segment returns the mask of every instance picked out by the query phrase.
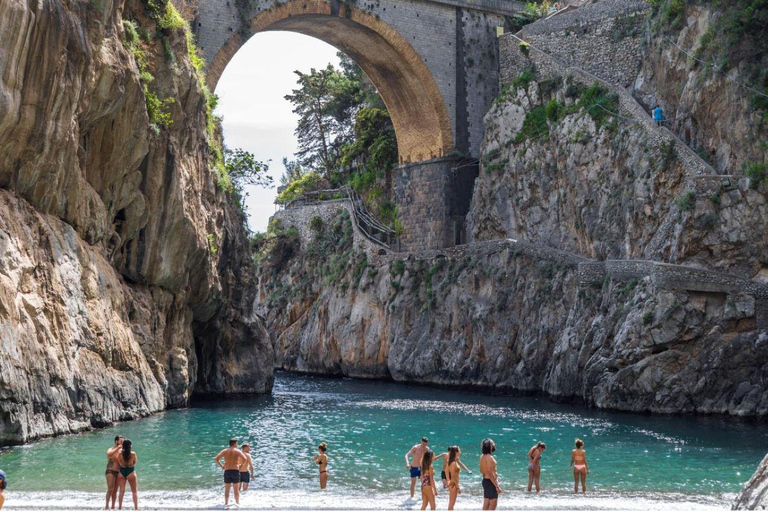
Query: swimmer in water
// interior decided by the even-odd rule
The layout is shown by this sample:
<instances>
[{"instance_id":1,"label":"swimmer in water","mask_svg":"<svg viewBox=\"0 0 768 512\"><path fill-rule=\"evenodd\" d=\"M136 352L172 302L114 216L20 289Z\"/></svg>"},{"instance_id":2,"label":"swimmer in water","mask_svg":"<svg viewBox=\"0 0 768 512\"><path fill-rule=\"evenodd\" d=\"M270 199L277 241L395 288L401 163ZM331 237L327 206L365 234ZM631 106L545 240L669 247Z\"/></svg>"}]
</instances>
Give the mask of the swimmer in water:
<instances>
[{"instance_id":1,"label":"swimmer in water","mask_svg":"<svg viewBox=\"0 0 768 512\"><path fill-rule=\"evenodd\" d=\"M327 466L327 461L328 459L326 454L327 448L327 444L323 441L318 447L318 454L313 456L314 462L318 465L319 469L319 480L321 489L325 489L327 484L328 477Z\"/></svg>"},{"instance_id":2,"label":"swimmer in water","mask_svg":"<svg viewBox=\"0 0 768 512\"><path fill-rule=\"evenodd\" d=\"M586 477L589 473L589 471L586 456L586 451L583 449L584 443L581 439L575 439L575 448L572 452L572 456L569 468L573 467L574 481L574 493L578 493L579 480L581 481L582 487L582 493L586 493Z\"/></svg>"}]
</instances>

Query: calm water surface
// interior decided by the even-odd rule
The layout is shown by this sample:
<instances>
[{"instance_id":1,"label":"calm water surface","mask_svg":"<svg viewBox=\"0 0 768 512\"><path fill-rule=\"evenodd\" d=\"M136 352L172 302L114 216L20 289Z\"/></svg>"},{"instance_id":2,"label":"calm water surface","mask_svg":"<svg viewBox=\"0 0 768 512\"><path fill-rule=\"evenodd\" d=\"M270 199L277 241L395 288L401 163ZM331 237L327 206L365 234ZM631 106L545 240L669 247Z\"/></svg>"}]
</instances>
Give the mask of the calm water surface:
<instances>
[{"instance_id":1,"label":"calm water surface","mask_svg":"<svg viewBox=\"0 0 768 512\"><path fill-rule=\"evenodd\" d=\"M503 493L499 508L660 509L726 507L768 449L768 432L764 426L722 418L678 418L599 412L573 406L555 405L544 399L505 397L376 382L317 378L278 374L273 396L207 403L90 433L47 440L6 451L0 457L0 467L8 473L10 482L7 507L99 507L104 482L105 452L118 432L133 440L139 458L138 469L142 506L158 508L212 508L220 504L220 473L212 459L232 435L254 444L256 478L242 502L243 508L398 508L407 496L408 480L403 454L425 434L433 448L443 450L450 444L459 444L463 450L462 460L475 474L462 473L463 490L457 509L478 508L482 494L477 473L480 441L486 436L495 439ZM590 467L589 496L574 498L569 495L573 481L567 467L575 437L585 439ZM526 496L526 451L539 439L547 443L541 480L545 492L540 496ZM317 489L317 470L310 457L321 440L329 443L329 489L322 493ZM438 508L445 508L447 496L438 497Z\"/></svg>"}]
</instances>

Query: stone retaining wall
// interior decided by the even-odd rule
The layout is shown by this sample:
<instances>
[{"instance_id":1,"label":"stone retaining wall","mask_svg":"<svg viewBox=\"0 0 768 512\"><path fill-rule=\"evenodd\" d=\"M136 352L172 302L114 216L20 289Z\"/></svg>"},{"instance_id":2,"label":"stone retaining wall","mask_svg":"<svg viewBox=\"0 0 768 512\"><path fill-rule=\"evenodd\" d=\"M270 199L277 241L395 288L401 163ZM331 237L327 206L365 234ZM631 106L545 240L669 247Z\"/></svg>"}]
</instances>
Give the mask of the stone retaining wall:
<instances>
[{"instance_id":1,"label":"stone retaining wall","mask_svg":"<svg viewBox=\"0 0 768 512\"><path fill-rule=\"evenodd\" d=\"M579 67L603 79L623 87L629 87L634 81L641 63L641 37L643 17L649 6L644 0L604 0L582 8L562 13L526 26L518 36L569 65Z\"/></svg>"},{"instance_id":2,"label":"stone retaining wall","mask_svg":"<svg viewBox=\"0 0 768 512\"><path fill-rule=\"evenodd\" d=\"M603 262L587 262L579 264L579 286L589 286L604 280L606 276L618 281L638 280L650 277L654 284L661 289L679 290L714 293L747 293L758 299L768 299L768 285L745 279L734 275L691 267L643 260L610 260Z\"/></svg>"}]
</instances>

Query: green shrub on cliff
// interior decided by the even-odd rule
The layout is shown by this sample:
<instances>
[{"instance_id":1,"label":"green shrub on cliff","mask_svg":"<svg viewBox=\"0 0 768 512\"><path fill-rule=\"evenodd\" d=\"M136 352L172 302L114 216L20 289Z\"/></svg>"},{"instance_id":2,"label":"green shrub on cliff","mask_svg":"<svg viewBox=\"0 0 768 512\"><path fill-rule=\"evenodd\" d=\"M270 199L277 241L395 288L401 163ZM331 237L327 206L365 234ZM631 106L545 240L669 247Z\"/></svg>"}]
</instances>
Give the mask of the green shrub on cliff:
<instances>
[{"instance_id":1,"label":"green shrub on cliff","mask_svg":"<svg viewBox=\"0 0 768 512\"><path fill-rule=\"evenodd\" d=\"M181 15L175 7L172 2L168 1L158 21L158 28L165 30L174 30L184 28L189 29L187 21L183 19Z\"/></svg>"},{"instance_id":2,"label":"green shrub on cliff","mask_svg":"<svg viewBox=\"0 0 768 512\"><path fill-rule=\"evenodd\" d=\"M768 175L768 164L755 162L747 162L744 166L744 175L750 179L750 187L753 189L757 189L761 183L765 180Z\"/></svg>"},{"instance_id":3,"label":"green shrub on cliff","mask_svg":"<svg viewBox=\"0 0 768 512\"><path fill-rule=\"evenodd\" d=\"M691 211L695 208L697 199L696 192L692 190L688 190L674 202L683 212Z\"/></svg>"},{"instance_id":4,"label":"green shrub on cliff","mask_svg":"<svg viewBox=\"0 0 768 512\"><path fill-rule=\"evenodd\" d=\"M166 128L172 124L172 118L171 107L175 102L175 98L171 97L161 99L155 94L149 91L147 85L144 85L147 111L151 125L166 127Z\"/></svg>"},{"instance_id":5,"label":"green shrub on cliff","mask_svg":"<svg viewBox=\"0 0 768 512\"><path fill-rule=\"evenodd\" d=\"M522 128L513 139L514 143L520 143L528 140L535 141L542 140L549 135L549 127L545 107L539 106L530 111L524 119Z\"/></svg>"},{"instance_id":6,"label":"green shrub on cliff","mask_svg":"<svg viewBox=\"0 0 768 512\"><path fill-rule=\"evenodd\" d=\"M287 203L301 196L306 191L314 189L321 180L321 178L319 174L315 172L307 172L295 181L294 181L287 185L283 191L278 195L275 201L277 203Z\"/></svg>"}]
</instances>

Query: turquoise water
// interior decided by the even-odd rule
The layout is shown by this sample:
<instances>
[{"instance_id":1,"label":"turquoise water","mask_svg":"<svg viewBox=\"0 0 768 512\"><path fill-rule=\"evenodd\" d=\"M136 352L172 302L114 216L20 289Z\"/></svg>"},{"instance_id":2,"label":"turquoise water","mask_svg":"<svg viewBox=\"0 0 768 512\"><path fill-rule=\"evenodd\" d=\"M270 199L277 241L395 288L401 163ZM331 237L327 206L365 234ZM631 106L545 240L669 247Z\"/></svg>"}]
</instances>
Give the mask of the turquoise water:
<instances>
[{"instance_id":1,"label":"turquoise water","mask_svg":"<svg viewBox=\"0 0 768 512\"><path fill-rule=\"evenodd\" d=\"M256 477L249 495L242 502L246 506L274 508L315 507L396 508L407 495L409 481L402 456L425 434L434 448L443 449L454 442L463 448L462 460L475 474L462 474L464 490L458 508L476 508L481 494L477 471L480 441L486 436L495 439L503 493L499 508L558 508L569 502L585 508L632 508L686 502L700 506L725 506L749 477L768 448L768 434L763 426L725 418L679 418L592 411L580 407L553 404L544 399L489 396L478 393L344 379L329 379L278 374L273 396L211 402L90 433L46 440L2 453L0 467L9 474L9 506L101 506L99 494L104 486L105 452L118 432L133 440L139 459L137 468L143 505L161 507L182 504L191 508L209 508L220 502L220 473L212 459L232 435L254 445ZM577 502L570 502L573 479L567 468L575 437L585 439L591 472L588 482L591 494ZM530 446L541 439L549 445L543 457L542 496L530 497L522 493L527 483L525 454ZM311 457L320 441L328 442L330 484L326 493L317 491L317 471Z\"/></svg>"}]
</instances>

